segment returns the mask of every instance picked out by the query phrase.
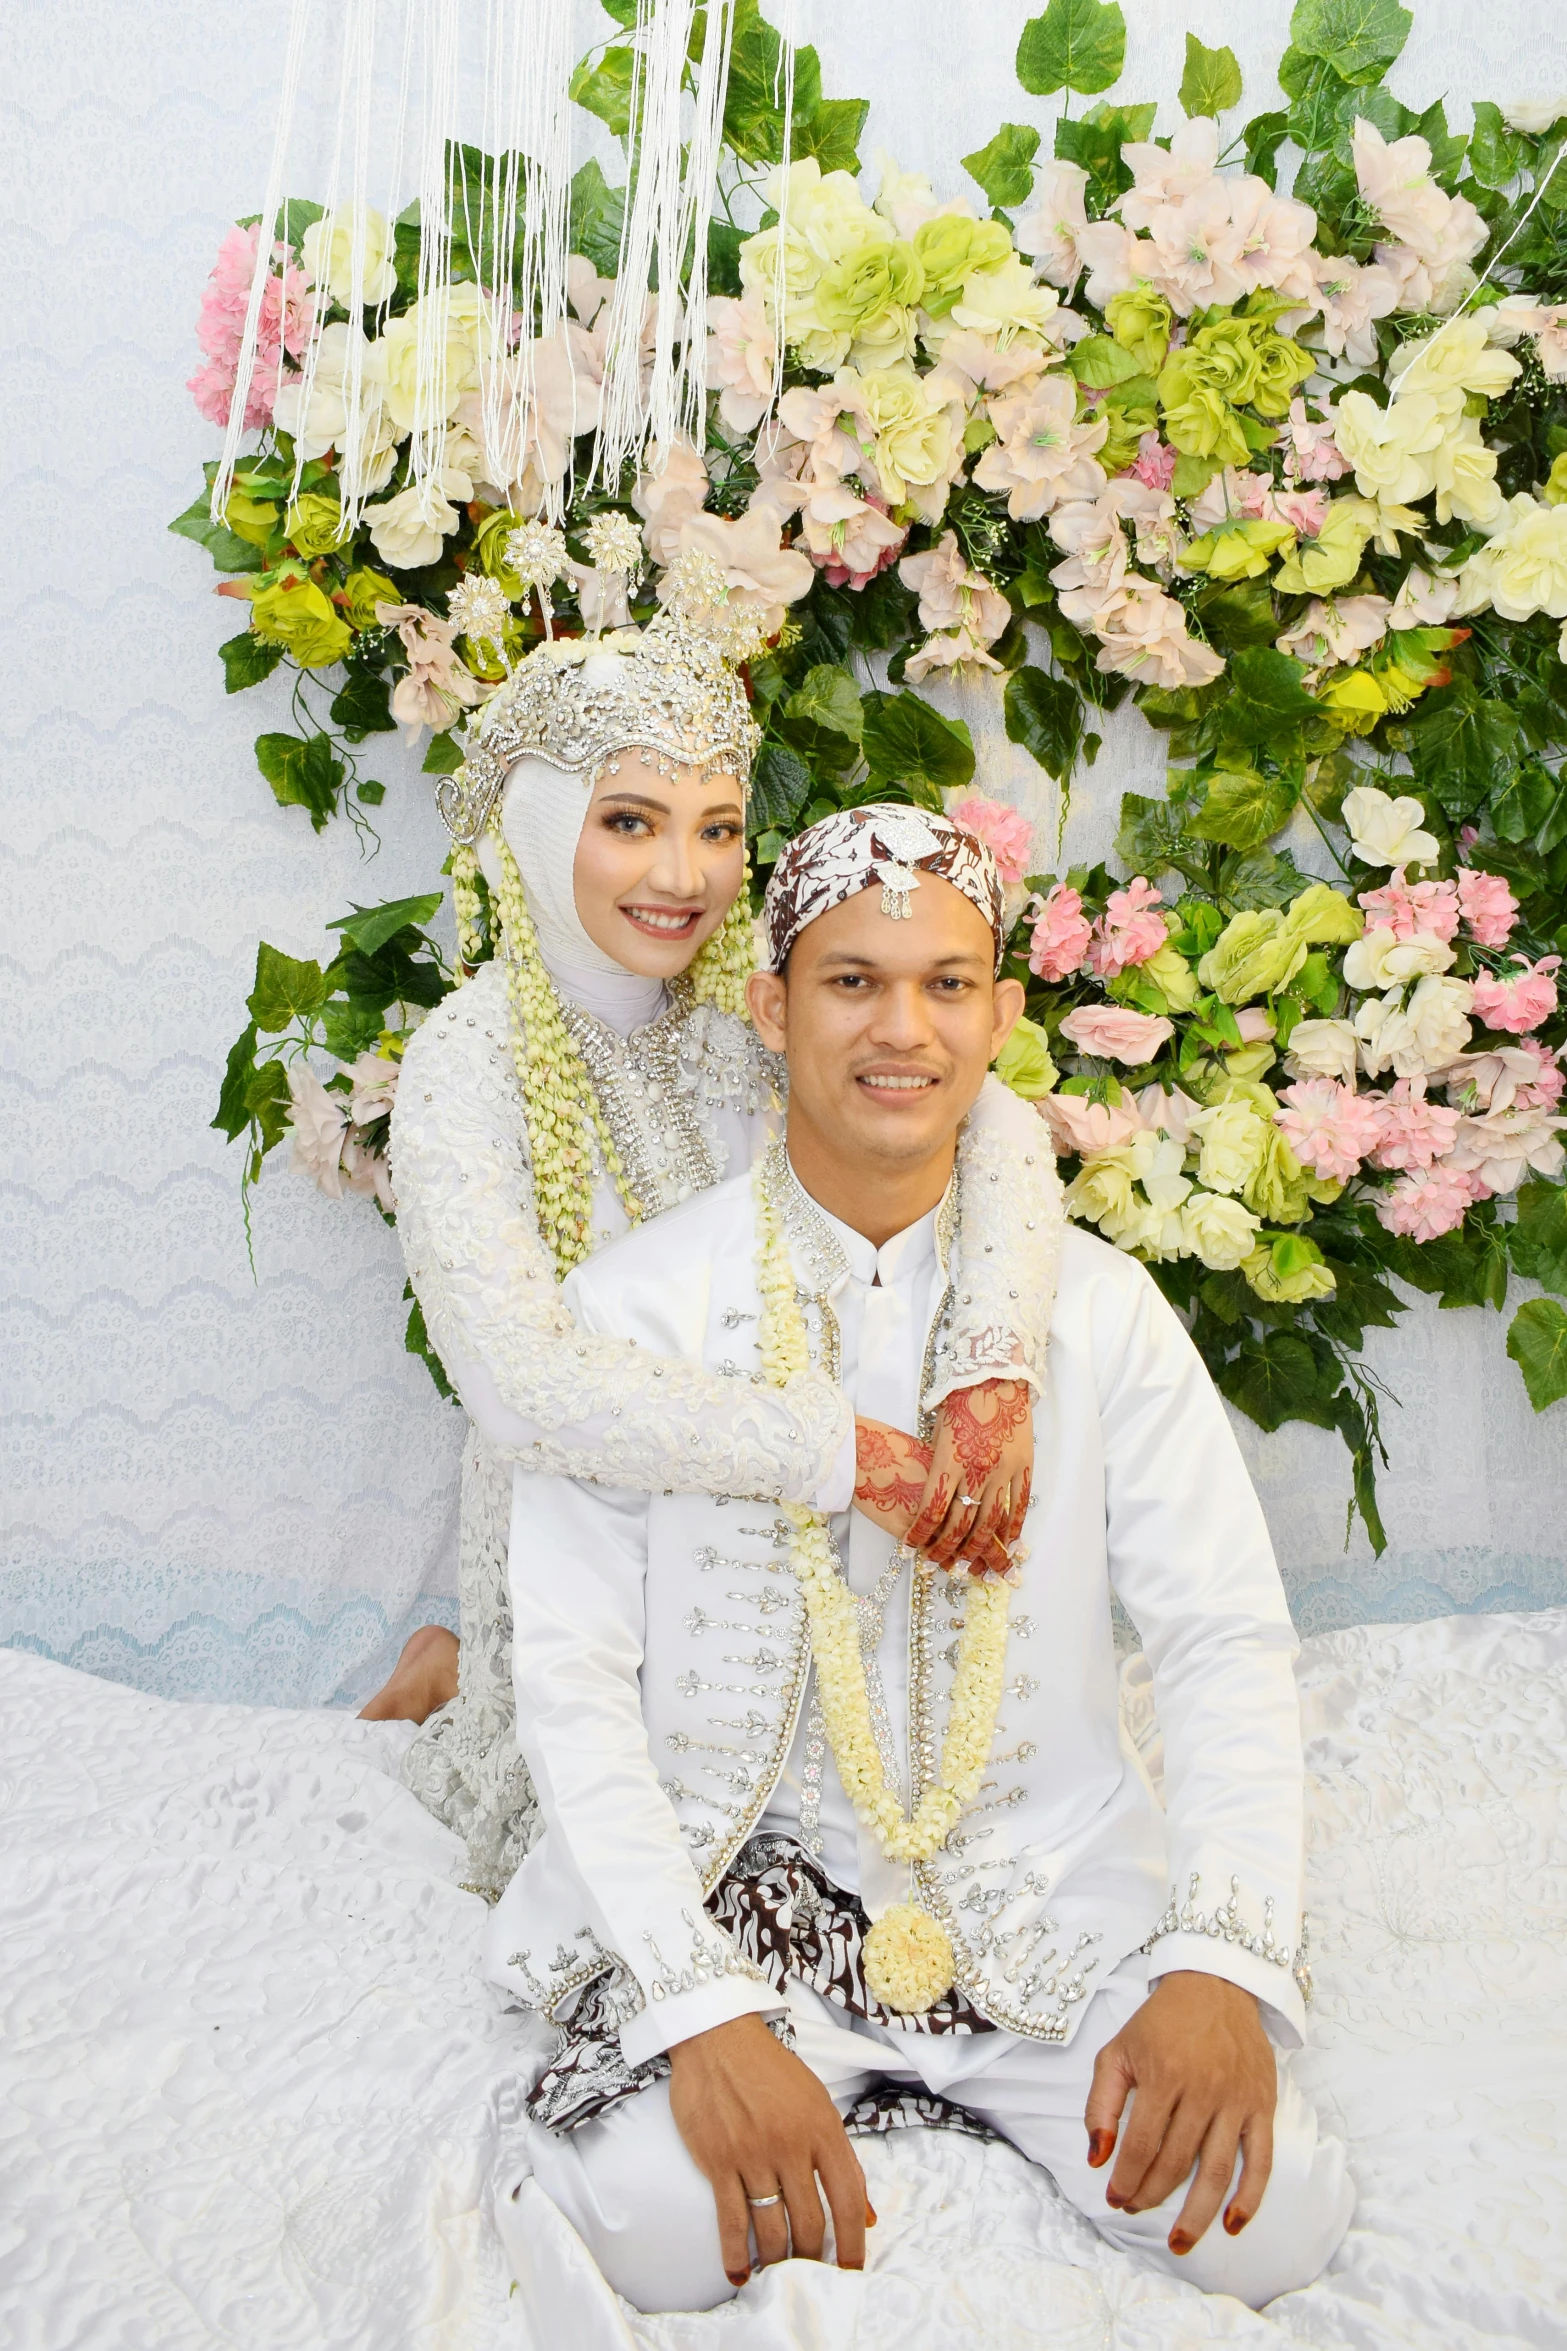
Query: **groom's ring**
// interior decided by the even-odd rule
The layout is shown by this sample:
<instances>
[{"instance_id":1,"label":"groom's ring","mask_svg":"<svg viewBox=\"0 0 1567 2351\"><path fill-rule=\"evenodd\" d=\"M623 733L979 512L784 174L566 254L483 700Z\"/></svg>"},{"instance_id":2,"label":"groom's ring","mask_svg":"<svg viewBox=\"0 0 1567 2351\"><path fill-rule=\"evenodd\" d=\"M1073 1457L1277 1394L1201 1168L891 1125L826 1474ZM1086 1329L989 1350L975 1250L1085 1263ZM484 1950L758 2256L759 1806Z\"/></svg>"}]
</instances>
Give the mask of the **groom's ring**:
<instances>
[{"instance_id":1,"label":"groom's ring","mask_svg":"<svg viewBox=\"0 0 1567 2351\"><path fill-rule=\"evenodd\" d=\"M747 2203L753 2209L762 2209L778 2205L783 2200L781 2189L765 2196L747 2196Z\"/></svg>"}]
</instances>

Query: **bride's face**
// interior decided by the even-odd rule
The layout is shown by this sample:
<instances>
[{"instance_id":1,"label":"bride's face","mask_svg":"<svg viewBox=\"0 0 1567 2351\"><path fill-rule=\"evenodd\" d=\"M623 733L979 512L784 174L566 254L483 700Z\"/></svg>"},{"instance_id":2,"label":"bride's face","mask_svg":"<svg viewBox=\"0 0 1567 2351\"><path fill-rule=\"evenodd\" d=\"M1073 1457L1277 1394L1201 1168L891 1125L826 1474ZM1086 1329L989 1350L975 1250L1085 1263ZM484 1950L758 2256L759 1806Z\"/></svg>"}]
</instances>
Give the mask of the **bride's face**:
<instances>
[{"instance_id":1,"label":"bride's face","mask_svg":"<svg viewBox=\"0 0 1567 2351\"><path fill-rule=\"evenodd\" d=\"M644 977L670 978L685 970L703 944L717 931L741 887L744 869L744 805L737 780L687 768L665 775L631 755L621 758L619 775L604 773L596 784L575 854L572 883L578 916L593 942L625 969Z\"/></svg>"}]
</instances>

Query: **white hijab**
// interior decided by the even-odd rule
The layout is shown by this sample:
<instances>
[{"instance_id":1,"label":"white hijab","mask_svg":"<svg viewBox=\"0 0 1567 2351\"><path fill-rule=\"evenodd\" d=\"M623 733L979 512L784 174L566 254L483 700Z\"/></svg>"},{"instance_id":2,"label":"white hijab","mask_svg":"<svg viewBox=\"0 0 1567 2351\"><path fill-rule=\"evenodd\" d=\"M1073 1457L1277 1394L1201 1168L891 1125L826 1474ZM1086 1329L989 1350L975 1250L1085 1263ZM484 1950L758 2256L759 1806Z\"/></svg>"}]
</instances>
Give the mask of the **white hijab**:
<instances>
[{"instance_id":1,"label":"white hijab","mask_svg":"<svg viewBox=\"0 0 1567 2351\"><path fill-rule=\"evenodd\" d=\"M659 1016L668 1001L663 981L630 972L607 955L586 932L576 908L573 864L592 793L591 777L562 771L539 757L525 757L512 764L503 790L501 828L516 860L546 969L563 1000L575 1002L623 1036ZM620 654L591 655L583 670L589 683L611 683L624 661ZM478 845L479 862L492 889L499 886L499 858L494 842L485 835Z\"/></svg>"}]
</instances>

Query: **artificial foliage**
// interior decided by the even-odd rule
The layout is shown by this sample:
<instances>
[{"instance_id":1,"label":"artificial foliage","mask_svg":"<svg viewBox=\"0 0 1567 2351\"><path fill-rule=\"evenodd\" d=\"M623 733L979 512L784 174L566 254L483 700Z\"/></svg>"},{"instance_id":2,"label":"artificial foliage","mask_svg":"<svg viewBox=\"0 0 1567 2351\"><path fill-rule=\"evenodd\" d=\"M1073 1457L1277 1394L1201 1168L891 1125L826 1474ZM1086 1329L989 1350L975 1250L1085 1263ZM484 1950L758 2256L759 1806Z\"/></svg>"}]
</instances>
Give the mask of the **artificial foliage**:
<instances>
[{"instance_id":1,"label":"artificial foliage","mask_svg":"<svg viewBox=\"0 0 1567 2351\"><path fill-rule=\"evenodd\" d=\"M768 641L746 672L762 740L749 805L754 890L791 834L836 807L886 796L956 810L996 847L1016 910L1008 965L1028 987L1028 1015L1000 1067L1051 1123L1073 1213L1148 1261L1229 1399L1267 1430L1297 1419L1338 1430L1352 1454L1355 1501L1377 1546L1378 1391L1360 1351L1421 1290L1450 1307L1504 1308L1513 1274L1546 1292L1514 1306L1505 1341L1537 1410L1567 1393L1567 1241L1557 965L1567 941L1567 116L1479 100L1467 134L1387 85L1413 20L1394 0L1298 0L1273 102L1248 115L1235 56L1190 34L1177 98L1120 96L1127 28L1116 0L1052 0L1019 39L1017 111L938 188L892 167L860 176L866 102L827 95L816 52L795 53L792 154L783 158L779 37L751 0L738 11L719 213L711 225L706 445L649 452L641 473L595 479L591 426L625 194L593 163L573 183L573 319L535 353L527 446L502 463L487 444L481 384L530 325L492 326L508 260L455 239L446 303L453 397L436 420L413 412L405 365L421 250L419 210L358 225L375 262L375 307L347 317L342 236L308 203L279 216L248 419L257 435L221 515L204 491L171 527L208 549L241 624L221 650L228 691L261 691L260 778L313 826L374 823L376 749L403 725L431 775L460 767L468 717L538 642L646 620L677 555L706 555L717 595L754 608ZM331 958L300 962L265 944L214 1124L245 1147L247 1183L279 1143L329 1192L362 1192L393 1216L384 1145L403 1039L461 976L437 944L437 876L427 894L341 916ZM1067 793L1090 791L1106 713L1131 700L1168 747L1165 794L1122 798L1115 865L1059 871L1059 848L985 793L969 732L921 690L947 672L988 677L1010 737ZM197 402L224 422L260 224L230 232L203 300ZM575 70L573 98L623 137L632 90L625 5L606 3L611 29ZM480 217L497 159L451 149L453 217ZM456 874L465 966L492 948L483 882ZM296 368L321 303L330 320L310 386ZM339 500L348 478L371 501L346 529ZM413 1305L408 1337L445 1388ZM416 485L413 432L438 436Z\"/></svg>"}]
</instances>

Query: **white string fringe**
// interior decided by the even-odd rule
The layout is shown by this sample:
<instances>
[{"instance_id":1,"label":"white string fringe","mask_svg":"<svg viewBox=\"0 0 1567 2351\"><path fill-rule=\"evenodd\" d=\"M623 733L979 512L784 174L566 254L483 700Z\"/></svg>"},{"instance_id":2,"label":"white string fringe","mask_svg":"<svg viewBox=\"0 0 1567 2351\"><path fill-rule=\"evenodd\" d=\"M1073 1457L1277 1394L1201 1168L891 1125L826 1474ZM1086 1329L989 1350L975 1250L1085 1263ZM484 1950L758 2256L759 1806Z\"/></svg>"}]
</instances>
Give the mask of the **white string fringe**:
<instances>
[{"instance_id":1,"label":"white string fringe","mask_svg":"<svg viewBox=\"0 0 1567 2351\"><path fill-rule=\"evenodd\" d=\"M366 250L372 183L386 170L382 210L390 240L405 199L404 161L411 161L421 241L413 312L396 358L401 418L411 417L408 477L423 502L442 498L461 387L453 378L454 355L476 353L478 439L497 487L558 522L577 485L532 465L542 353L566 331L574 143L569 81L578 48L575 0L339 0L325 9L292 0L280 106L235 389L212 497L221 512L240 453L269 279L278 275L274 230L286 198L314 182L322 201L314 324L297 362L296 494L312 406L343 411L334 436L345 521L358 524L386 447L384 352L370 353L385 328L388 291L378 255ZM627 150L627 200L616 281L604 330L604 375L598 401L593 476L611 486L648 445L699 433L706 388L707 228L715 202L736 0L705 0L701 60L688 64L698 0L638 0ZM335 90L326 167L312 174L300 151L321 124L299 94L307 56L331 60L316 80ZM335 251L350 321L339 352L324 345L327 258ZM489 165L471 170L460 141L464 89L480 78L467 110ZM793 110L794 44L786 40L778 77L788 139ZM481 283L451 288L453 244L473 254ZM590 386L570 372L582 432L595 420Z\"/></svg>"}]
</instances>

